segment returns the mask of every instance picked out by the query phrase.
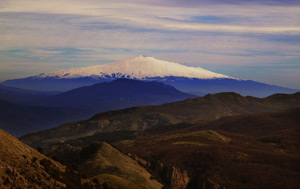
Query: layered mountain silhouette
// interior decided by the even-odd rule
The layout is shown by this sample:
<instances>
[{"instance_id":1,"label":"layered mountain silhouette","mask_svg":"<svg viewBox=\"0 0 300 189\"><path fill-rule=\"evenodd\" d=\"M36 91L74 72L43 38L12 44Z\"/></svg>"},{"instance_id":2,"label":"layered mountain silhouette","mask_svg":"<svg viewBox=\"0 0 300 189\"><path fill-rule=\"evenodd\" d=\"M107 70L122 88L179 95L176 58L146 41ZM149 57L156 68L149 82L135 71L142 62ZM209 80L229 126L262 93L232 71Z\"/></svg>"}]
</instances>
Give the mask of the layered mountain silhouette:
<instances>
[{"instance_id":1,"label":"layered mountain silhouette","mask_svg":"<svg viewBox=\"0 0 300 189\"><path fill-rule=\"evenodd\" d=\"M50 95L47 93L43 93L3 86L0 90L1 93L3 98L19 102L23 104L11 102L4 100L0 100L0 124L0 128L16 136L20 136L32 132L52 128L66 122L75 121L89 118L96 113L111 110L113 110L142 105L154 105L181 100L194 97L196 96L185 93L179 91L173 87L157 82L149 82L136 80L121 79L105 83L101 83L76 89L63 93L55 95Z\"/></svg>"},{"instance_id":2,"label":"layered mountain silhouette","mask_svg":"<svg viewBox=\"0 0 300 189\"><path fill-rule=\"evenodd\" d=\"M0 128L11 134L15 136L20 136L28 133L51 128L55 127L61 124L66 122L80 120L89 118L91 114L91 111L78 109L64 108L49 107L35 106L31 106L18 104L7 101L0 100Z\"/></svg>"},{"instance_id":3,"label":"layered mountain silhouette","mask_svg":"<svg viewBox=\"0 0 300 189\"><path fill-rule=\"evenodd\" d=\"M230 92L236 92L242 95L248 95L260 97L263 97L271 95L275 93L295 93L297 90L261 83L249 80L242 80L221 74L212 72L199 67L189 67L177 63L160 60L153 57L140 55L123 61L108 64L92 66L88 67L63 70L49 73L45 73L35 76L24 78L4 81L2 84L4 85L40 91L65 91L102 82L107 82L113 80L122 78L152 81L158 81L172 86L184 92L199 95L204 95L209 93Z\"/></svg>"},{"instance_id":4,"label":"layered mountain silhouette","mask_svg":"<svg viewBox=\"0 0 300 189\"><path fill-rule=\"evenodd\" d=\"M27 103L31 101L40 99L55 94L55 92L43 92L27 90L22 89L18 88L1 85L0 86L0 100L5 100L14 102L19 103Z\"/></svg>"},{"instance_id":5,"label":"layered mountain silhouette","mask_svg":"<svg viewBox=\"0 0 300 189\"><path fill-rule=\"evenodd\" d=\"M105 82L96 84L89 86L79 88L59 94L42 99L35 102L37 105L62 107L83 108L92 110L100 112L104 111L120 109L128 107L146 105L155 105L170 102L178 101L190 98L196 97L196 96L179 91L173 87L160 83L126 79L119 79L109 82Z\"/></svg>"},{"instance_id":6,"label":"layered mountain silhouette","mask_svg":"<svg viewBox=\"0 0 300 189\"><path fill-rule=\"evenodd\" d=\"M207 95L200 98L188 99L183 101L165 104L158 106L150 106L138 107L101 113L96 115L89 120L63 124L59 127L31 134L21 137L22 141L33 146L39 146L51 144L61 141L66 142L66 141L87 136L93 138L111 136L117 135L124 139L128 138L128 134L133 134L129 132L125 132L117 133L117 131L123 130L130 131L143 131L150 128L161 127L168 125L184 123L194 123L205 122L215 120L225 116L239 115L253 113L275 111L299 107L300 105L300 93L286 95L288 94L277 94L266 98L244 97L235 93L221 93L214 95ZM111 131L116 131L116 133L110 134Z\"/></svg>"},{"instance_id":7,"label":"layered mountain silhouette","mask_svg":"<svg viewBox=\"0 0 300 189\"><path fill-rule=\"evenodd\" d=\"M299 138L300 134L300 93L288 94L273 94L278 93L292 93L296 90L235 78L203 69L160 60L146 56L138 56L128 60L104 65L58 71L22 79L5 81L0 87L0 127L16 136L24 135L19 140L39 150L34 150L0 129L0 188L43 188L47 187L58 188L229 188L298 188L300 184L299 180L300 148ZM61 93L31 91L67 91ZM192 94L205 95L199 98ZM261 96L261 98L243 95ZM223 91L235 91L218 93Z\"/></svg>"}]
</instances>

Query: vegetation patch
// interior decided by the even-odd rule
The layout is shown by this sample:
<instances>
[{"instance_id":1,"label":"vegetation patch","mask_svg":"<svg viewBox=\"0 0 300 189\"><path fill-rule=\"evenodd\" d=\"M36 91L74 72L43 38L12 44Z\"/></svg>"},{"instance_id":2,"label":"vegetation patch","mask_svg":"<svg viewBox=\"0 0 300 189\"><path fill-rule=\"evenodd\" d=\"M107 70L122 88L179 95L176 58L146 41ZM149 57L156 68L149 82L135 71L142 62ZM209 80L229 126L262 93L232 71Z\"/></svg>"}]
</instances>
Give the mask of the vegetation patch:
<instances>
[{"instance_id":1,"label":"vegetation patch","mask_svg":"<svg viewBox=\"0 0 300 189\"><path fill-rule=\"evenodd\" d=\"M124 189L128 188L133 189L140 189L141 187L130 181L114 175L106 174L102 174L96 177L95 178L101 187L102 186L103 188L120 189Z\"/></svg>"},{"instance_id":2,"label":"vegetation patch","mask_svg":"<svg viewBox=\"0 0 300 189\"><path fill-rule=\"evenodd\" d=\"M124 147L129 147L133 145L135 141L133 140L121 140L123 141L119 141L118 144L119 145L123 146Z\"/></svg>"},{"instance_id":3,"label":"vegetation patch","mask_svg":"<svg viewBox=\"0 0 300 189\"><path fill-rule=\"evenodd\" d=\"M218 132L211 130L203 130L205 131L200 131L192 132L188 133L180 134L167 135L162 137L156 138L154 138L154 141L157 142L166 141L174 139L183 138L190 137L188 138L195 137L199 137L203 138L208 139L215 142L227 143L231 141L231 139L230 138L220 134Z\"/></svg>"},{"instance_id":4,"label":"vegetation patch","mask_svg":"<svg viewBox=\"0 0 300 189\"><path fill-rule=\"evenodd\" d=\"M172 145L191 145L204 146L208 146L208 144L201 143L197 142L181 141L177 142L172 143Z\"/></svg>"}]
</instances>

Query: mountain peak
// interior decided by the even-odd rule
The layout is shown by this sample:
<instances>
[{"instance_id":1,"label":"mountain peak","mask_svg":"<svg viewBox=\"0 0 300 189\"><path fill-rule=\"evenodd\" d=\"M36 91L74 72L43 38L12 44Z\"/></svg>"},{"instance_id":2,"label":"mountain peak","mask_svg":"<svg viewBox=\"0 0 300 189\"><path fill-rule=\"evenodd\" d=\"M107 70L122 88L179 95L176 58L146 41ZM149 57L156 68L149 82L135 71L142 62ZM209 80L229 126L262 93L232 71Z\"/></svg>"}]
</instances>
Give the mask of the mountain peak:
<instances>
[{"instance_id":1,"label":"mountain peak","mask_svg":"<svg viewBox=\"0 0 300 189\"><path fill-rule=\"evenodd\" d=\"M173 76L176 77L182 77L203 79L226 78L232 78L225 75L212 72L204 69L200 67L191 67L182 65L178 63L161 60L155 58L151 56L139 55L126 60L107 64L79 68L63 70L39 75L36 77L43 78L51 77L57 78L61 78L65 79L86 77L103 78L121 78L142 79Z\"/></svg>"},{"instance_id":2,"label":"mountain peak","mask_svg":"<svg viewBox=\"0 0 300 189\"><path fill-rule=\"evenodd\" d=\"M140 63L145 63L145 62L149 63L151 62L158 61L160 60L152 56L148 55L136 55L138 56L134 56L126 60L122 61L119 62L134 62L136 61Z\"/></svg>"}]
</instances>

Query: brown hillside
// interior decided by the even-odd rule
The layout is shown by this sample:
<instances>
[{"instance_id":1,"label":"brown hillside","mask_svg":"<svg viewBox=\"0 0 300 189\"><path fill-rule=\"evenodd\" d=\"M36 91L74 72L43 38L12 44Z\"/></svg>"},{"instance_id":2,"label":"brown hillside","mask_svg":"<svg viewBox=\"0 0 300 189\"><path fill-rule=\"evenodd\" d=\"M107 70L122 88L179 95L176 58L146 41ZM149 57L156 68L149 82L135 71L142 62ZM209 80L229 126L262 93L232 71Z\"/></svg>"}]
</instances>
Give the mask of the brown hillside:
<instances>
[{"instance_id":1,"label":"brown hillside","mask_svg":"<svg viewBox=\"0 0 300 189\"><path fill-rule=\"evenodd\" d=\"M118 149L125 153L129 153L133 157L141 159L163 180L167 186L178 186L174 181L170 175L174 175L174 166L177 174L186 175L180 179L187 178L189 182L186 182L185 187L198 188L271 188L299 188L300 184L300 155L299 151L300 147L300 121L299 117L300 113L300 108L291 110L273 113L263 113L248 115L244 115L222 118L216 121L204 124L193 124L189 127L183 129L175 130L159 134L149 134L145 136L140 136L135 140L118 142L114 144Z\"/></svg>"},{"instance_id":2,"label":"brown hillside","mask_svg":"<svg viewBox=\"0 0 300 189\"><path fill-rule=\"evenodd\" d=\"M28 146L12 136L8 134L2 130L0 130L0 188L67 188L81 188L85 186L81 183L81 179L78 175L59 163L48 158L42 154Z\"/></svg>"},{"instance_id":3,"label":"brown hillside","mask_svg":"<svg viewBox=\"0 0 300 189\"><path fill-rule=\"evenodd\" d=\"M117 182L121 181L119 179L127 180L126 184L130 188L136 186L139 188L162 188L163 185L156 181L149 172L135 161L126 155L120 152L110 145L104 142L94 142L83 148L79 147L73 147L69 145L52 146L51 149L46 149L46 154L61 162L65 163L69 166L74 167L82 174L90 178L97 178L101 181L103 178L108 176L110 178L114 177L118 177ZM117 183L112 183L113 185Z\"/></svg>"}]
</instances>

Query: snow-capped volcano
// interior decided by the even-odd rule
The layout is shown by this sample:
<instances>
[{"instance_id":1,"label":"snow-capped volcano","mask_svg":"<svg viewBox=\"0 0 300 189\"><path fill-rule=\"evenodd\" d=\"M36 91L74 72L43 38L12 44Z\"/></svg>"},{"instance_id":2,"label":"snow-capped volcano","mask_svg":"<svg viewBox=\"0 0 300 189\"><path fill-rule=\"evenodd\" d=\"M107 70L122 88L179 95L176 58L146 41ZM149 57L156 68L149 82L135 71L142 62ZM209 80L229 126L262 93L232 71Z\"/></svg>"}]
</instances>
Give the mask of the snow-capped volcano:
<instances>
[{"instance_id":1,"label":"snow-capped volcano","mask_svg":"<svg viewBox=\"0 0 300 189\"><path fill-rule=\"evenodd\" d=\"M202 79L225 78L232 78L225 75L212 72L204 69L200 67L190 67L182 65L181 64L157 59L153 57L140 55L129 59L124 61L117 62L101 65L91 66L87 67L62 70L54 72L43 74L36 76L39 78L58 78L71 79L84 77L103 78L121 78L144 79L158 77L166 77L170 76Z\"/></svg>"},{"instance_id":2,"label":"snow-capped volcano","mask_svg":"<svg viewBox=\"0 0 300 189\"><path fill-rule=\"evenodd\" d=\"M150 56L137 56L126 60L107 64L78 68L62 70L54 72L46 73L30 77L5 81L1 84L8 86L16 87L24 89L43 91L65 91L102 82L109 82L116 79L123 78L150 81L155 81L170 85L181 91L197 95L204 95L209 93L228 92L236 92L245 95L249 95L261 97L267 96L276 93L292 93L297 91L277 86L274 86L248 80L247 81L216 73L206 70L200 67L191 67L172 62L156 59Z\"/></svg>"}]
</instances>

